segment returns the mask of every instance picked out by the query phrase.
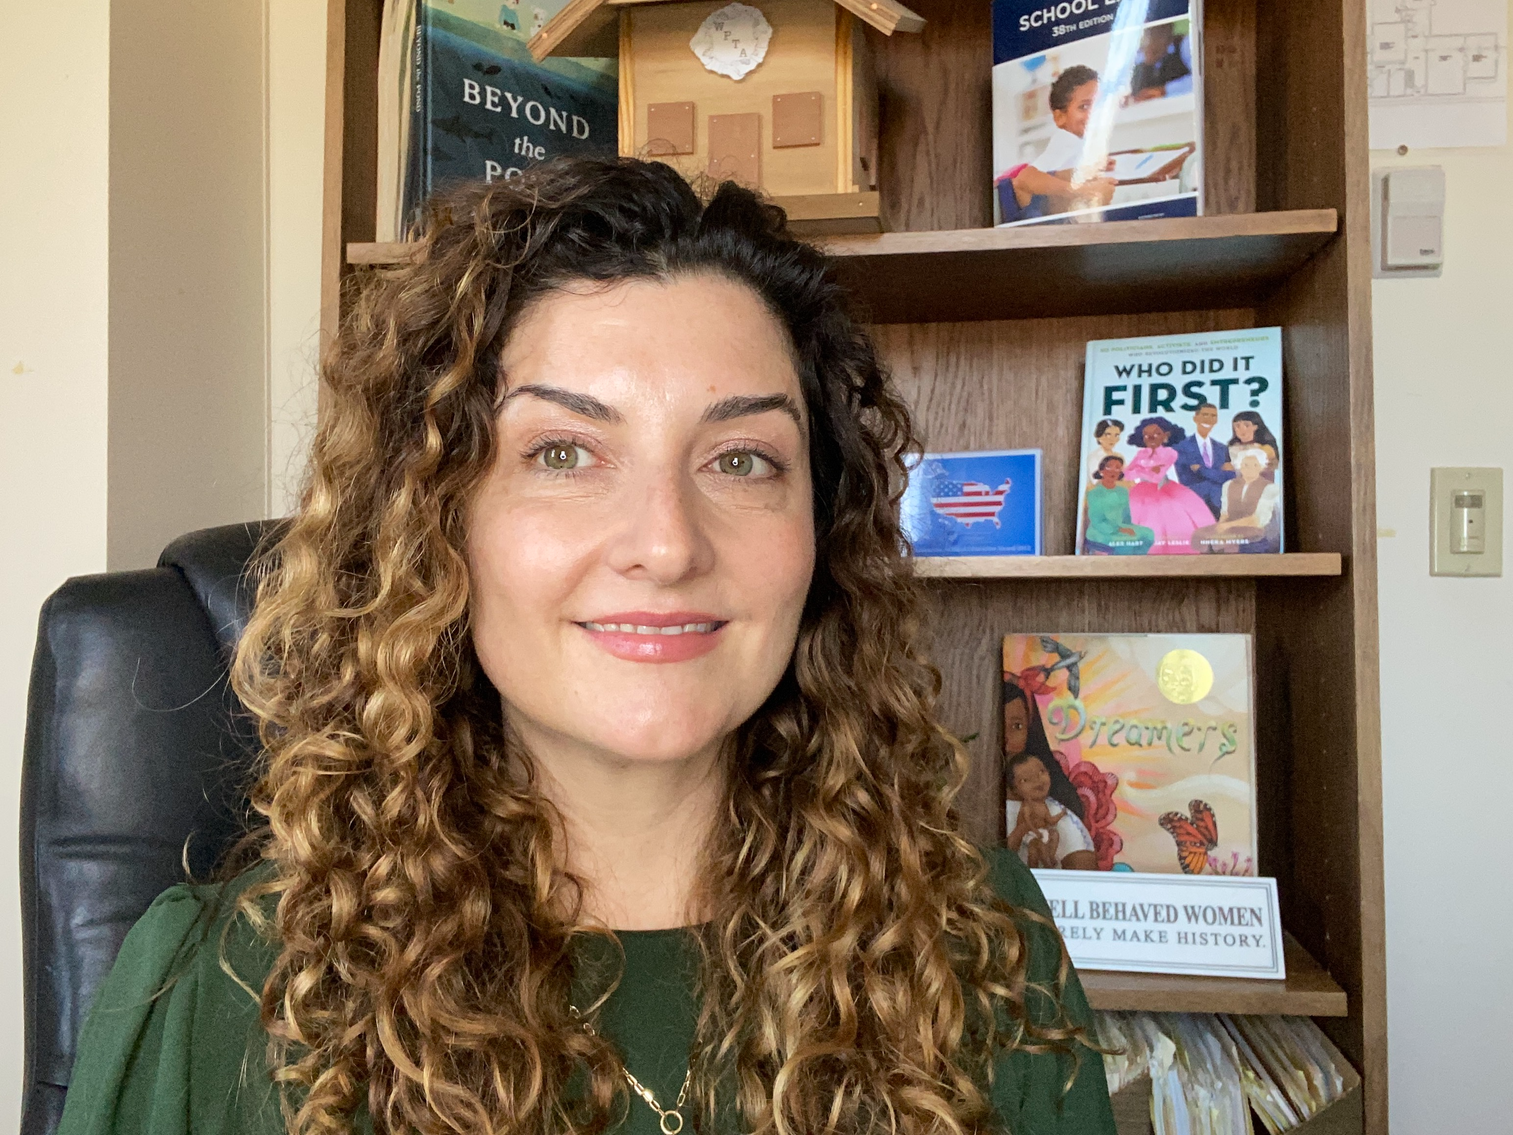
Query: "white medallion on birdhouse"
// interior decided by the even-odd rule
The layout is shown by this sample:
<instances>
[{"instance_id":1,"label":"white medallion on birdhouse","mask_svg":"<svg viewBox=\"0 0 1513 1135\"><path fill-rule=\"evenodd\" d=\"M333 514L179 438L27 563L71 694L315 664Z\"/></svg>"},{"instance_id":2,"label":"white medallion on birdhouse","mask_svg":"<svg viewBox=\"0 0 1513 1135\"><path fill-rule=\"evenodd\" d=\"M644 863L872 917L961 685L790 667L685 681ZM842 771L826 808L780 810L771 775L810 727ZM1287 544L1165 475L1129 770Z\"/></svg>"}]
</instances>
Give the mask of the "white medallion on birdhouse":
<instances>
[{"instance_id":1,"label":"white medallion on birdhouse","mask_svg":"<svg viewBox=\"0 0 1513 1135\"><path fill-rule=\"evenodd\" d=\"M708 16L690 41L690 47L707 70L737 80L742 79L763 61L771 40L773 29L759 8L733 1Z\"/></svg>"}]
</instances>

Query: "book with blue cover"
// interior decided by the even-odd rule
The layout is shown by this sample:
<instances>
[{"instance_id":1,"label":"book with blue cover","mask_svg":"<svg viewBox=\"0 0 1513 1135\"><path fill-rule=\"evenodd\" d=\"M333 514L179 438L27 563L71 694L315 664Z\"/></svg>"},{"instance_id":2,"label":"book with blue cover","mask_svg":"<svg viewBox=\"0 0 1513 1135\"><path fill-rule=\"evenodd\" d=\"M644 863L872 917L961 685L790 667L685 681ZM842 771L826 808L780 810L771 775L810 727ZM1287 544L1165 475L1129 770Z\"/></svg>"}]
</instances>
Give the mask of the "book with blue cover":
<instances>
[{"instance_id":1,"label":"book with blue cover","mask_svg":"<svg viewBox=\"0 0 1513 1135\"><path fill-rule=\"evenodd\" d=\"M1197 215L1202 209L1202 87L1201 0L993 0L993 147L996 223L1003 225L1108 221Z\"/></svg>"},{"instance_id":2,"label":"book with blue cover","mask_svg":"<svg viewBox=\"0 0 1513 1135\"><path fill-rule=\"evenodd\" d=\"M466 180L490 181L515 176L533 163L567 153L618 153L618 67L616 59L552 58L537 63L526 48L530 37L565 6L565 0L388 0L380 64L381 99L394 99L404 121L381 122L379 235L401 238L426 199L435 191Z\"/></svg>"},{"instance_id":3,"label":"book with blue cover","mask_svg":"<svg viewBox=\"0 0 1513 1135\"><path fill-rule=\"evenodd\" d=\"M1041 450L1029 449L925 454L911 471L901 505L901 522L916 556L928 557L1020 555L1040 555L1042 544L1041 484Z\"/></svg>"}]
</instances>

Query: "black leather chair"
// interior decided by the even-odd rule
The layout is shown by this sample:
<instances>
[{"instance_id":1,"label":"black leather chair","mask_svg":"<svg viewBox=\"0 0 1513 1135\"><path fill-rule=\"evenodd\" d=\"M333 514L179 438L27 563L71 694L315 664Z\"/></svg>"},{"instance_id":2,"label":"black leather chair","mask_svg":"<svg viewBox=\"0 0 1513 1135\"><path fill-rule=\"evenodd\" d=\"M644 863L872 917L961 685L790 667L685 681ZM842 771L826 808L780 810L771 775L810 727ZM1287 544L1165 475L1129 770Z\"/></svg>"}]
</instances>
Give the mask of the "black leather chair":
<instances>
[{"instance_id":1,"label":"black leather chair","mask_svg":"<svg viewBox=\"0 0 1513 1135\"><path fill-rule=\"evenodd\" d=\"M191 875L204 879L246 829L246 779L257 748L255 734L227 682L228 663L251 606L245 567L271 525L256 523L193 532L167 546L156 569L73 578L44 603L30 684L21 794L21 873L25 1008L25 1080L21 1135L51 1135L59 1121L81 1026L128 930L160 892Z\"/></svg>"}]
</instances>

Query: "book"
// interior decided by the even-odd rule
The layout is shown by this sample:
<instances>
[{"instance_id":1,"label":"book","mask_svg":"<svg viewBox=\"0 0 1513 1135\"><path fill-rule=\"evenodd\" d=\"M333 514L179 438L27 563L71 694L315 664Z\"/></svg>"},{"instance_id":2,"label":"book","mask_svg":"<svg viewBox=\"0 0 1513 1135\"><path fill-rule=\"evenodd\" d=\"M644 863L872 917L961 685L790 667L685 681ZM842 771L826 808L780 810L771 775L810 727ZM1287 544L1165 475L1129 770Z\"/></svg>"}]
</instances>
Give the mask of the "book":
<instances>
[{"instance_id":1,"label":"book","mask_svg":"<svg viewBox=\"0 0 1513 1135\"><path fill-rule=\"evenodd\" d=\"M1041 553L1041 450L1029 449L925 454L910 471L900 508L902 526L916 556L1037 555Z\"/></svg>"},{"instance_id":2,"label":"book","mask_svg":"<svg viewBox=\"0 0 1513 1135\"><path fill-rule=\"evenodd\" d=\"M531 164L564 153L618 153L618 65L615 59L557 58L536 62L527 50L528 39L563 7L564 0L386 0L380 40L379 189L376 225L378 239L403 239L426 199L436 190L467 180L491 181L517 175Z\"/></svg>"},{"instance_id":3,"label":"book","mask_svg":"<svg viewBox=\"0 0 1513 1135\"><path fill-rule=\"evenodd\" d=\"M1198 215L1203 194L1201 0L993 0L993 53L992 92L995 223L1002 225L1107 221Z\"/></svg>"},{"instance_id":4,"label":"book","mask_svg":"<svg viewBox=\"0 0 1513 1135\"><path fill-rule=\"evenodd\" d=\"M1077 554L1102 555L1258 554L1284 551L1281 331L1275 328L1095 341L1087 345L1079 481Z\"/></svg>"},{"instance_id":5,"label":"book","mask_svg":"<svg viewBox=\"0 0 1513 1135\"><path fill-rule=\"evenodd\" d=\"M1006 634L1002 654L1002 745L1006 830L1009 846L1030 866L1162 873L1254 875L1257 854L1251 638L1242 634L1044 634Z\"/></svg>"},{"instance_id":6,"label":"book","mask_svg":"<svg viewBox=\"0 0 1513 1135\"><path fill-rule=\"evenodd\" d=\"M382 16L378 70L378 144L376 240L383 242L399 241L404 236L403 191L408 151L408 135L411 117L409 109L415 40L415 23L421 0L385 0Z\"/></svg>"}]
</instances>

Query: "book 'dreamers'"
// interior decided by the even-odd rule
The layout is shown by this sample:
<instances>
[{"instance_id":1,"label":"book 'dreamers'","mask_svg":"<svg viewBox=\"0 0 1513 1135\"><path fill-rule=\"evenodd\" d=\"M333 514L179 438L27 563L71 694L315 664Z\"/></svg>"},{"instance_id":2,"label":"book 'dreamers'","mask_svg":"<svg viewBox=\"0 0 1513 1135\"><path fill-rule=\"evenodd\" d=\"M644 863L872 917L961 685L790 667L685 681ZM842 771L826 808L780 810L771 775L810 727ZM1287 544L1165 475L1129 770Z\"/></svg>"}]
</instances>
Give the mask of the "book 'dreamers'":
<instances>
[{"instance_id":1,"label":"book 'dreamers'","mask_svg":"<svg viewBox=\"0 0 1513 1135\"><path fill-rule=\"evenodd\" d=\"M566 153L617 153L617 65L611 58L553 58L537 63L527 49L528 40L565 6L565 0L385 0L379 66L379 174L377 240L403 239L427 197L448 185L469 180L492 181L516 175L535 162Z\"/></svg>"},{"instance_id":2,"label":"book 'dreamers'","mask_svg":"<svg viewBox=\"0 0 1513 1135\"><path fill-rule=\"evenodd\" d=\"M1201 0L993 0L993 145L996 223L1007 225L1076 221L1109 221L1197 215L1202 206L1202 97Z\"/></svg>"},{"instance_id":3,"label":"book 'dreamers'","mask_svg":"<svg viewBox=\"0 0 1513 1135\"><path fill-rule=\"evenodd\" d=\"M1280 553L1284 550L1281 332L1276 328L1096 341L1087 344L1079 482L1078 553L1086 555L1175 555Z\"/></svg>"},{"instance_id":4,"label":"book 'dreamers'","mask_svg":"<svg viewBox=\"0 0 1513 1135\"><path fill-rule=\"evenodd\" d=\"M1002 655L1002 759L1007 845L1031 868L1216 876L1255 876L1256 834L1251 639L1243 634L1042 634L1007 634Z\"/></svg>"}]
</instances>

